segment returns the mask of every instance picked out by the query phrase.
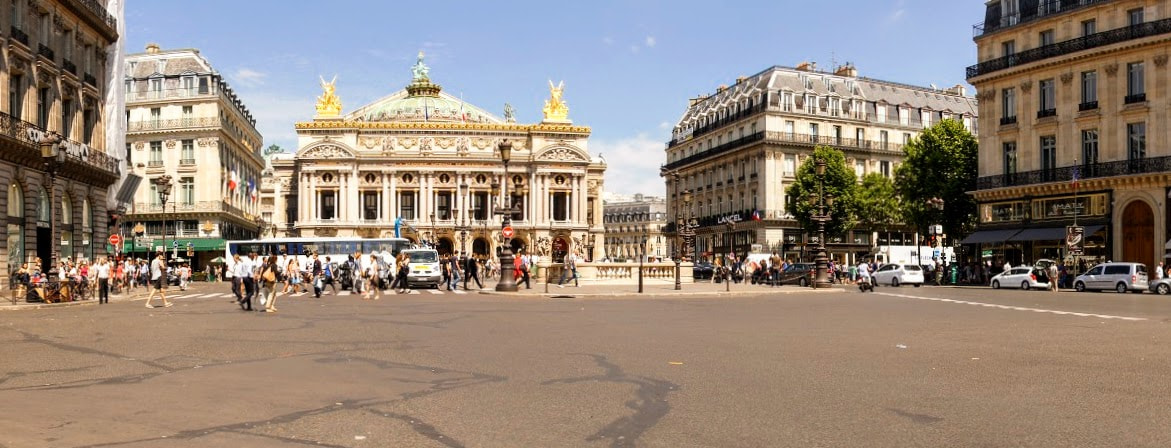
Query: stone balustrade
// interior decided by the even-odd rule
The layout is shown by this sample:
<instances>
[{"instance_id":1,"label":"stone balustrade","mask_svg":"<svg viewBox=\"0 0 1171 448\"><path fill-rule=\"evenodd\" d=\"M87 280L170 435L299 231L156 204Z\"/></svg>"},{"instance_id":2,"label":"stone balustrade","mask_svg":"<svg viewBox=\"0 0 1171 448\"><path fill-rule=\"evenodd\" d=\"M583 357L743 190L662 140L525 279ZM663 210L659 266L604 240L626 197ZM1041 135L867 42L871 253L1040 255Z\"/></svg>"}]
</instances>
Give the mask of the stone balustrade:
<instances>
[{"instance_id":1,"label":"stone balustrade","mask_svg":"<svg viewBox=\"0 0 1171 448\"><path fill-rule=\"evenodd\" d=\"M639 263L635 262L577 262L578 277L580 281L613 283L638 283ZM675 264L671 262L642 263L642 273L644 282L651 279L662 281L673 281L675 273ZM552 272L554 283L560 276L564 265L560 263L539 262L532 281L543 284L546 273ZM686 262L680 265L680 279L682 283L693 283L693 263Z\"/></svg>"}]
</instances>

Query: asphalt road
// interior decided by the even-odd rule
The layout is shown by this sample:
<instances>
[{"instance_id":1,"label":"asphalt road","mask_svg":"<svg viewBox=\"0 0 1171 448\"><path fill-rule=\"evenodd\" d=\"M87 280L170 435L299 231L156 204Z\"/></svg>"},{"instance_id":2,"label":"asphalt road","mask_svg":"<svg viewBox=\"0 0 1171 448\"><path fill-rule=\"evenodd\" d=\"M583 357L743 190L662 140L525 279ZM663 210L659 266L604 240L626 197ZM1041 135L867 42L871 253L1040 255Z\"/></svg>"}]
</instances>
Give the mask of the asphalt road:
<instances>
[{"instance_id":1,"label":"asphalt road","mask_svg":"<svg viewBox=\"0 0 1171 448\"><path fill-rule=\"evenodd\" d=\"M708 447L1171 446L1171 333L1171 297L1105 293L1057 293L954 288L879 288L877 293L800 294L722 297L548 299L469 294L415 294L364 301L354 295L280 298L276 314L242 312L219 290L202 284L167 308L145 309L140 302L0 313L0 447L267 447L290 446L376 447Z\"/></svg>"}]
</instances>

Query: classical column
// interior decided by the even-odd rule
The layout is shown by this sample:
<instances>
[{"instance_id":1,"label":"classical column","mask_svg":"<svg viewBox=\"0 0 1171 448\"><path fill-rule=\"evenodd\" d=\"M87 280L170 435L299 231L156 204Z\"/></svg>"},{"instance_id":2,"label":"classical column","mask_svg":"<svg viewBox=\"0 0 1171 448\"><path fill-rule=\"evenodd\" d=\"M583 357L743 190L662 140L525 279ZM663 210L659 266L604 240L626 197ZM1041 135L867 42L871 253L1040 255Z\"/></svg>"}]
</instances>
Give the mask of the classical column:
<instances>
[{"instance_id":1,"label":"classical column","mask_svg":"<svg viewBox=\"0 0 1171 448\"><path fill-rule=\"evenodd\" d=\"M337 206L334 218L343 222L348 214L348 173L338 172L338 178L339 186L336 201Z\"/></svg>"},{"instance_id":2,"label":"classical column","mask_svg":"<svg viewBox=\"0 0 1171 448\"><path fill-rule=\"evenodd\" d=\"M311 172L308 175L308 196L306 199L308 209L306 210L305 221L312 221L316 219L318 215L317 208L318 201L317 196L317 186L315 173Z\"/></svg>"},{"instance_id":3,"label":"classical column","mask_svg":"<svg viewBox=\"0 0 1171 448\"><path fill-rule=\"evenodd\" d=\"M390 189L389 198L389 218L392 223L399 217L398 201L397 180L397 172L392 172L388 174L389 178L389 191Z\"/></svg>"},{"instance_id":4,"label":"classical column","mask_svg":"<svg viewBox=\"0 0 1171 448\"><path fill-rule=\"evenodd\" d=\"M306 173L300 172L298 174L299 178L296 182L298 190L298 198L297 207L298 211L297 215L300 222L307 222L308 195L310 194L307 183L308 177ZM279 198L279 193L276 197Z\"/></svg>"},{"instance_id":5,"label":"classical column","mask_svg":"<svg viewBox=\"0 0 1171 448\"><path fill-rule=\"evenodd\" d=\"M382 187L382 191L379 203L380 207L380 213L379 215L384 223L391 221L389 178L390 176L385 172L380 173L380 182Z\"/></svg>"}]
</instances>

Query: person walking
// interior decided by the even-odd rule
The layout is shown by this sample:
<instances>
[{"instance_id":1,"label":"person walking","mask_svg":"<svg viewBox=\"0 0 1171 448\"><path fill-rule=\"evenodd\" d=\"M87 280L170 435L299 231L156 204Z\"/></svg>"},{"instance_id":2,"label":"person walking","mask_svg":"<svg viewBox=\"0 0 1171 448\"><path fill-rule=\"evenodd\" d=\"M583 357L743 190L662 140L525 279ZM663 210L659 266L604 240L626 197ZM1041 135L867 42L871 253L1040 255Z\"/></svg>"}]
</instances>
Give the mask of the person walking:
<instances>
[{"instance_id":1,"label":"person walking","mask_svg":"<svg viewBox=\"0 0 1171 448\"><path fill-rule=\"evenodd\" d=\"M111 269L110 263L108 259L102 256L94 267L95 274L98 280L99 298L99 304L109 304L109 284Z\"/></svg>"},{"instance_id":2,"label":"person walking","mask_svg":"<svg viewBox=\"0 0 1171 448\"><path fill-rule=\"evenodd\" d=\"M232 258L232 263L227 271L228 275L227 276L231 281L231 291L236 297L236 302L241 304L243 300L242 289L242 277L239 271L241 267L241 258L239 254L234 254Z\"/></svg>"},{"instance_id":3,"label":"person walking","mask_svg":"<svg viewBox=\"0 0 1171 448\"><path fill-rule=\"evenodd\" d=\"M516 258L516 267L519 273L520 281L516 284L524 283L527 289L531 289L530 278L531 260L528 254L522 249L518 250L522 255Z\"/></svg>"},{"instance_id":4,"label":"person walking","mask_svg":"<svg viewBox=\"0 0 1171 448\"><path fill-rule=\"evenodd\" d=\"M261 265L259 273L259 279L261 290L261 305L264 306L263 312L274 313L278 311L275 307L275 301L277 294L277 278L276 273L278 269L278 261L276 255L270 255L266 261Z\"/></svg>"},{"instance_id":5,"label":"person walking","mask_svg":"<svg viewBox=\"0 0 1171 448\"><path fill-rule=\"evenodd\" d=\"M446 260L449 274L448 290L455 290L459 288L459 284L461 280L460 254L456 253Z\"/></svg>"},{"instance_id":6,"label":"person walking","mask_svg":"<svg viewBox=\"0 0 1171 448\"><path fill-rule=\"evenodd\" d=\"M1046 273L1049 278L1049 283L1050 287L1049 289L1053 292L1059 292L1058 274L1059 276L1057 265L1054 263L1047 266Z\"/></svg>"},{"instance_id":7,"label":"person walking","mask_svg":"<svg viewBox=\"0 0 1171 448\"><path fill-rule=\"evenodd\" d=\"M169 307L173 305L166 299L165 290L166 279L165 272L167 267L164 259L164 255L160 252L151 263L149 269L153 289L148 296L145 306L147 308L155 308L151 303L156 293L160 295L164 307Z\"/></svg>"},{"instance_id":8,"label":"person walking","mask_svg":"<svg viewBox=\"0 0 1171 448\"><path fill-rule=\"evenodd\" d=\"M241 308L246 311L253 311L252 300L256 293L256 284L254 279L255 269L255 263L257 256L255 252L251 252L238 263L238 270L237 272L244 290L244 295L239 304Z\"/></svg>"},{"instance_id":9,"label":"person walking","mask_svg":"<svg viewBox=\"0 0 1171 448\"><path fill-rule=\"evenodd\" d=\"M477 285L478 289L484 289L479 277L479 264L476 256L466 257L464 272L464 289L467 290L470 280L474 280Z\"/></svg>"},{"instance_id":10,"label":"person walking","mask_svg":"<svg viewBox=\"0 0 1171 448\"><path fill-rule=\"evenodd\" d=\"M337 287L335 282L334 267L330 257L326 255L323 267L323 276L324 274L323 287L327 284L327 285L331 286L332 295L337 295Z\"/></svg>"},{"instance_id":11,"label":"person walking","mask_svg":"<svg viewBox=\"0 0 1171 448\"><path fill-rule=\"evenodd\" d=\"M564 265L559 279L558 286L563 288L566 281L566 275L568 274L575 283L574 287L579 287L577 271L576 265L577 257L575 252L569 252L564 259Z\"/></svg>"},{"instance_id":12,"label":"person walking","mask_svg":"<svg viewBox=\"0 0 1171 448\"><path fill-rule=\"evenodd\" d=\"M408 280L409 268L409 261L408 256L404 253L400 253L396 259L396 266L398 273L391 286L396 293L402 294L408 292L409 288Z\"/></svg>"},{"instance_id":13,"label":"person walking","mask_svg":"<svg viewBox=\"0 0 1171 448\"><path fill-rule=\"evenodd\" d=\"M362 264L362 253L359 251L352 256L351 263L351 294L353 295L362 294L368 280L366 277L365 270Z\"/></svg>"},{"instance_id":14,"label":"person walking","mask_svg":"<svg viewBox=\"0 0 1171 448\"><path fill-rule=\"evenodd\" d=\"M313 289L315 298L320 298L324 286L323 273L323 268L321 260L319 260L317 252L312 255L312 266L311 268Z\"/></svg>"}]
</instances>

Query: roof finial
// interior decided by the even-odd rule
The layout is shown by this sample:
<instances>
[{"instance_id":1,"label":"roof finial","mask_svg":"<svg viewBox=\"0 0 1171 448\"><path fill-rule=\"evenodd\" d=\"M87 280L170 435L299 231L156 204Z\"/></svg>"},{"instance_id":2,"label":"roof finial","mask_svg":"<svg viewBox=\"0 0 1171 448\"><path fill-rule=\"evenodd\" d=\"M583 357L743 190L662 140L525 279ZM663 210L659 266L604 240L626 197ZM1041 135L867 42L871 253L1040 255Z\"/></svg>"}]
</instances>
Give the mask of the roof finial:
<instances>
[{"instance_id":1,"label":"roof finial","mask_svg":"<svg viewBox=\"0 0 1171 448\"><path fill-rule=\"evenodd\" d=\"M424 51L419 51L416 64L412 68L413 76L412 81L429 81L429 67L424 64Z\"/></svg>"}]
</instances>

